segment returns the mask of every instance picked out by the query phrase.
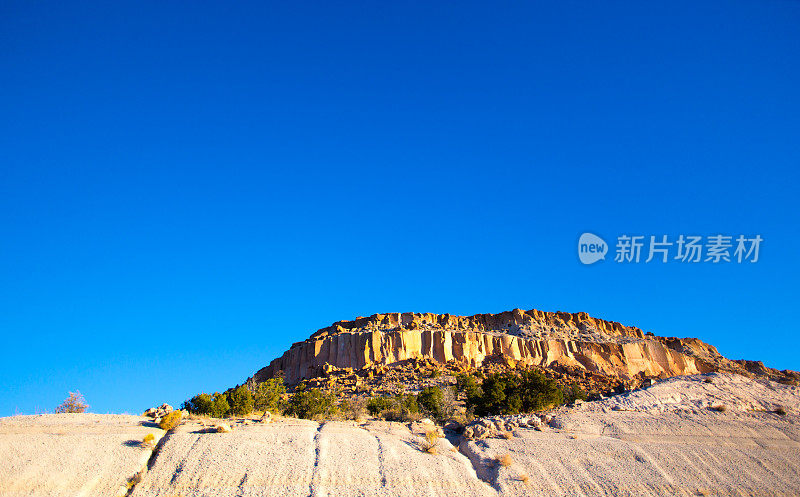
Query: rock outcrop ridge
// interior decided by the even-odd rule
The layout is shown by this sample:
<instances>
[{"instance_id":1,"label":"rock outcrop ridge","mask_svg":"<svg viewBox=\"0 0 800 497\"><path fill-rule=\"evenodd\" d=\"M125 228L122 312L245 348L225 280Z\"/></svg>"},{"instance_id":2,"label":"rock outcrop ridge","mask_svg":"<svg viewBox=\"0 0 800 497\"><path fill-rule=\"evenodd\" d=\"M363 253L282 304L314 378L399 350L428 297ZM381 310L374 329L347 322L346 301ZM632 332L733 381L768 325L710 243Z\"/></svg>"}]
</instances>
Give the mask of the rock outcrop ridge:
<instances>
[{"instance_id":1,"label":"rock outcrop ridge","mask_svg":"<svg viewBox=\"0 0 800 497\"><path fill-rule=\"evenodd\" d=\"M500 361L509 366L526 366L578 368L592 373L625 379L636 377L666 377L726 370L752 371L754 367L727 360L712 346L694 338L684 339L656 337L637 328L591 317L585 313L549 312L516 309L508 312L467 316L424 313L400 313L378 314L335 323L314 333L309 339L293 344L287 352L256 373L250 381L259 382L282 374L288 384L324 375L331 367L359 369L379 364L389 365L411 359L425 359L440 362L456 361L477 368L487 361Z\"/></svg>"}]
</instances>

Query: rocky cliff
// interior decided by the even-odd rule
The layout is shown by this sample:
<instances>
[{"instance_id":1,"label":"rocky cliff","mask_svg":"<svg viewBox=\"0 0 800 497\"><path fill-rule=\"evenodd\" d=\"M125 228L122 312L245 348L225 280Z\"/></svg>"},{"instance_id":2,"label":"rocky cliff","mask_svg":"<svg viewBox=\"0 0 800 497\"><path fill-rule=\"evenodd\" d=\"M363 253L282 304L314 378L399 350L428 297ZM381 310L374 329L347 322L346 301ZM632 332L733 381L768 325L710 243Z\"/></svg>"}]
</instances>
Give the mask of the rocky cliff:
<instances>
[{"instance_id":1,"label":"rocky cliff","mask_svg":"<svg viewBox=\"0 0 800 497\"><path fill-rule=\"evenodd\" d=\"M479 367L488 361L496 361L512 367L522 365L549 368L559 367L623 379L650 377L661 377L712 372L722 370L750 373L763 369L767 375L780 373L756 363L730 361L721 356L715 348L697 339L662 338L619 323L593 318L584 313L549 312L516 310L495 314L481 314L470 316L422 313L400 313L378 314L335 323L314 333L309 339L293 344L289 350L255 375L250 381L258 382L281 374L290 386L301 380L322 376L332 368L360 369L377 365L390 365L411 359L436 361L442 363L456 362L469 367Z\"/></svg>"}]
</instances>

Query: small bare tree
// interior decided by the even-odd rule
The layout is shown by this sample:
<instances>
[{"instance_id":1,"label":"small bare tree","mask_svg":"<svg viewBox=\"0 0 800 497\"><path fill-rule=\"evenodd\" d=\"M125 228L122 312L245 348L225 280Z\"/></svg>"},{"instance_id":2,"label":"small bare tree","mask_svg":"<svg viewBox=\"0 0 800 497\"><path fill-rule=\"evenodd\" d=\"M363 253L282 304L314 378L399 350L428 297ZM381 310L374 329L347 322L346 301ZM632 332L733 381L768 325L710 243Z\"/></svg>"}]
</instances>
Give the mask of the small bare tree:
<instances>
[{"instance_id":1,"label":"small bare tree","mask_svg":"<svg viewBox=\"0 0 800 497\"><path fill-rule=\"evenodd\" d=\"M80 392L76 390L75 392L69 392L69 397L59 406L55 409L55 413L82 413L86 411L89 406Z\"/></svg>"}]
</instances>

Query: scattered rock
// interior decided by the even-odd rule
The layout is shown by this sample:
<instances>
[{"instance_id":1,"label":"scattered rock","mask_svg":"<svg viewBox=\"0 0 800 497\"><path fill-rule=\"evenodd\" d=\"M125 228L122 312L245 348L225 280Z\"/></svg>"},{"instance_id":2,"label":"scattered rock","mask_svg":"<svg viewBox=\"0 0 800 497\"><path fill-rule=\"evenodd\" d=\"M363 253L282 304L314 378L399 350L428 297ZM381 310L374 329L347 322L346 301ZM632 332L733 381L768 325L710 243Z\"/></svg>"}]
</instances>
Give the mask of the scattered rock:
<instances>
[{"instance_id":1,"label":"scattered rock","mask_svg":"<svg viewBox=\"0 0 800 497\"><path fill-rule=\"evenodd\" d=\"M175 409L168 404L165 403L160 406L147 409L144 413L145 416L153 418L157 424L160 420L162 418Z\"/></svg>"}]
</instances>

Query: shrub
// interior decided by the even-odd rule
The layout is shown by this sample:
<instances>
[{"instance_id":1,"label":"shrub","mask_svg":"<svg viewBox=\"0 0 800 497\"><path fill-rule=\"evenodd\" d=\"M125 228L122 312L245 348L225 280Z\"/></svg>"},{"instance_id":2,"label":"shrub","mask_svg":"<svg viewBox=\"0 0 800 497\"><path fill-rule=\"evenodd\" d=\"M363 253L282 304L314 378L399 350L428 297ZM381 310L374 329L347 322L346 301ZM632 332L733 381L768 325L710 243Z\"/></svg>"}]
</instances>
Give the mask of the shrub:
<instances>
[{"instance_id":1,"label":"shrub","mask_svg":"<svg viewBox=\"0 0 800 497\"><path fill-rule=\"evenodd\" d=\"M226 416L230 410L230 406L227 399L226 395L218 393L215 393L213 403L210 411L208 414L213 417L221 418Z\"/></svg>"},{"instance_id":2,"label":"shrub","mask_svg":"<svg viewBox=\"0 0 800 497\"><path fill-rule=\"evenodd\" d=\"M712 406L712 409L719 412L725 412L727 409L726 405L722 404L714 406Z\"/></svg>"},{"instance_id":3,"label":"shrub","mask_svg":"<svg viewBox=\"0 0 800 497\"><path fill-rule=\"evenodd\" d=\"M439 443L440 436L438 430L433 429L425 433L425 438L420 447L423 451L432 454L436 454L437 447Z\"/></svg>"},{"instance_id":4,"label":"shrub","mask_svg":"<svg viewBox=\"0 0 800 497\"><path fill-rule=\"evenodd\" d=\"M444 395L441 388L437 387L426 387L417 397L417 404L427 413L437 419L441 419L444 413L442 404Z\"/></svg>"},{"instance_id":5,"label":"shrub","mask_svg":"<svg viewBox=\"0 0 800 497\"><path fill-rule=\"evenodd\" d=\"M137 484L141 482L142 478L142 472L140 471L133 476L129 478L128 479L126 483L127 488L130 490L134 488Z\"/></svg>"},{"instance_id":6,"label":"shrub","mask_svg":"<svg viewBox=\"0 0 800 497\"><path fill-rule=\"evenodd\" d=\"M273 378L260 383L255 387L254 402L254 409L261 411L279 411L282 398L286 391L282 378Z\"/></svg>"},{"instance_id":7,"label":"shrub","mask_svg":"<svg viewBox=\"0 0 800 497\"><path fill-rule=\"evenodd\" d=\"M254 399L252 394L246 386L241 385L226 392L227 401L229 405L228 415L242 416L252 413L254 406Z\"/></svg>"},{"instance_id":8,"label":"shrub","mask_svg":"<svg viewBox=\"0 0 800 497\"><path fill-rule=\"evenodd\" d=\"M563 401L564 403L571 404L577 400L581 400L586 401L588 397L586 392L577 383L573 383L568 387L562 389Z\"/></svg>"},{"instance_id":9,"label":"shrub","mask_svg":"<svg viewBox=\"0 0 800 497\"><path fill-rule=\"evenodd\" d=\"M212 396L205 393L201 393L184 402L181 407L193 414L205 415L209 415L213 408L214 400Z\"/></svg>"},{"instance_id":10,"label":"shrub","mask_svg":"<svg viewBox=\"0 0 800 497\"><path fill-rule=\"evenodd\" d=\"M420 409L417 397L411 394L399 394L394 398L395 402L399 409L404 415L417 414L420 412Z\"/></svg>"},{"instance_id":11,"label":"shrub","mask_svg":"<svg viewBox=\"0 0 800 497\"><path fill-rule=\"evenodd\" d=\"M509 431L506 431L501 434L501 435L504 439L508 440L513 438L513 433Z\"/></svg>"},{"instance_id":12,"label":"shrub","mask_svg":"<svg viewBox=\"0 0 800 497\"><path fill-rule=\"evenodd\" d=\"M487 376L479 390L467 398L467 405L474 408L476 414L480 416L499 414L514 414L540 410L563 404L564 397L562 392L555 381L547 378L537 371L527 370L520 374L510 373L498 373Z\"/></svg>"},{"instance_id":13,"label":"shrub","mask_svg":"<svg viewBox=\"0 0 800 497\"><path fill-rule=\"evenodd\" d=\"M480 394L480 387L478 384L476 377L466 373L462 373L456 376L456 387L458 392L464 394L466 398L473 397Z\"/></svg>"},{"instance_id":14,"label":"shrub","mask_svg":"<svg viewBox=\"0 0 800 497\"><path fill-rule=\"evenodd\" d=\"M168 431L173 429L179 425L182 418L181 411L172 411L163 417L159 423L159 427L164 430Z\"/></svg>"},{"instance_id":15,"label":"shrub","mask_svg":"<svg viewBox=\"0 0 800 497\"><path fill-rule=\"evenodd\" d=\"M205 393L201 393L184 402L182 408L188 410L191 414L205 415L220 418L226 416L231 409L225 394L215 393L213 396Z\"/></svg>"},{"instance_id":16,"label":"shrub","mask_svg":"<svg viewBox=\"0 0 800 497\"><path fill-rule=\"evenodd\" d=\"M383 412L388 410L394 407L394 402L390 399L386 397L371 397L367 402L366 408L370 415L377 417Z\"/></svg>"},{"instance_id":17,"label":"shrub","mask_svg":"<svg viewBox=\"0 0 800 497\"><path fill-rule=\"evenodd\" d=\"M365 399L358 397L350 399L345 399L339 403L339 409L346 419L357 420L355 421L362 420L366 411L366 403Z\"/></svg>"},{"instance_id":18,"label":"shrub","mask_svg":"<svg viewBox=\"0 0 800 497\"><path fill-rule=\"evenodd\" d=\"M64 400L64 402L55 409L55 413L83 413L88 409L89 405L85 403L85 400L82 394L77 390L74 392L69 392L68 398Z\"/></svg>"},{"instance_id":19,"label":"shrub","mask_svg":"<svg viewBox=\"0 0 800 497\"><path fill-rule=\"evenodd\" d=\"M775 413L781 416L785 416L787 413L786 409L782 406L779 406L775 411Z\"/></svg>"},{"instance_id":20,"label":"shrub","mask_svg":"<svg viewBox=\"0 0 800 497\"><path fill-rule=\"evenodd\" d=\"M499 466L506 467L510 466L513 464L513 460L510 454L505 454L496 458L496 462L501 465Z\"/></svg>"},{"instance_id":21,"label":"shrub","mask_svg":"<svg viewBox=\"0 0 800 497\"><path fill-rule=\"evenodd\" d=\"M416 396L409 394L399 394L393 397L374 397L368 400L366 406L369 413L373 416L379 416L389 421L413 421L419 418L420 408Z\"/></svg>"},{"instance_id":22,"label":"shrub","mask_svg":"<svg viewBox=\"0 0 800 497\"><path fill-rule=\"evenodd\" d=\"M331 393L324 393L318 389L306 389L302 391L294 393L289 401L286 411L286 414L295 416L304 419L312 419L316 417L330 417L335 411L335 394Z\"/></svg>"},{"instance_id":23,"label":"shrub","mask_svg":"<svg viewBox=\"0 0 800 497\"><path fill-rule=\"evenodd\" d=\"M142 445L145 447L153 448L154 446L154 442L155 438L153 434L151 433L147 433L149 434L145 435L142 441Z\"/></svg>"}]
</instances>

